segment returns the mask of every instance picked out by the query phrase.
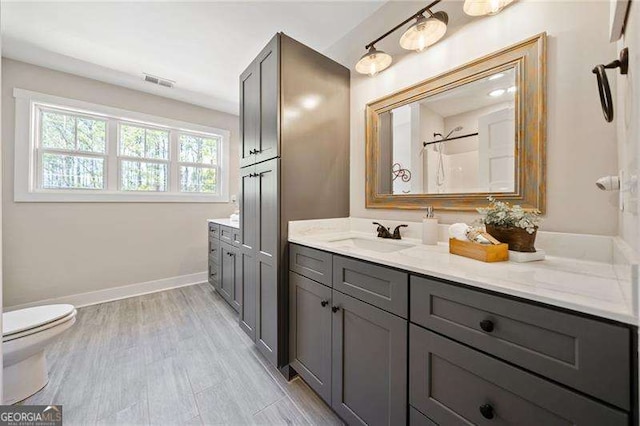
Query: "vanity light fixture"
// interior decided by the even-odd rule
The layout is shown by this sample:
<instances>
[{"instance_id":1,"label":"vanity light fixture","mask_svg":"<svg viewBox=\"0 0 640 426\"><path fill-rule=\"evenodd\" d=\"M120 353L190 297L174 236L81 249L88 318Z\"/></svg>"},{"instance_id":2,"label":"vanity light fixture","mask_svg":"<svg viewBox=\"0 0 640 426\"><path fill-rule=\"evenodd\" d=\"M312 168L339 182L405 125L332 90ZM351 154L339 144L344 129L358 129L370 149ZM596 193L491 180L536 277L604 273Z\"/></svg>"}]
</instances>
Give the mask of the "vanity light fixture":
<instances>
[{"instance_id":1,"label":"vanity light fixture","mask_svg":"<svg viewBox=\"0 0 640 426\"><path fill-rule=\"evenodd\" d=\"M498 89L491 91L488 95L492 97L498 97L502 96L505 92L505 89Z\"/></svg>"},{"instance_id":2,"label":"vanity light fixture","mask_svg":"<svg viewBox=\"0 0 640 426\"><path fill-rule=\"evenodd\" d=\"M441 39L445 34L448 21L448 15L444 12L437 12L433 13L430 9L442 1L440 0L434 0L431 3L365 46L367 52L360 58L355 67L357 73L366 74L373 76L387 68L392 64L392 57L388 54L375 48L375 44L396 31L414 19L417 21L406 30L400 41L400 45L406 49L420 51ZM425 12L429 14L429 19L424 16Z\"/></svg>"},{"instance_id":3,"label":"vanity light fixture","mask_svg":"<svg viewBox=\"0 0 640 426\"><path fill-rule=\"evenodd\" d=\"M371 44L366 54L361 57L355 67L356 71L362 74L369 74L370 76L374 76L390 66L392 62L392 57L388 54L382 51L378 50Z\"/></svg>"},{"instance_id":4,"label":"vanity light fixture","mask_svg":"<svg viewBox=\"0 0 640 426\"><path fill-rule=\"evenodd\" d=\"M464 12L468 15L473 16L477 16L494 15L502 11L508 5L516 0L465 0L463 8Z\"/></svg>"},{"instance_id":5,"label":"vanity light fixture","mask_svg":"<svg viewBox=\"0 0 640 426\"><path fill-rule=\"evenodd\" d=\"M448 16L446 12L441 11L433 13L427 9L427 11L431 16L427 19L422 12L417 17L415 23L408 28L400 38L400 46L407 50L413 50L420 52L439 41L445 34L447 30Z\"/></svg>"}]
</instances>

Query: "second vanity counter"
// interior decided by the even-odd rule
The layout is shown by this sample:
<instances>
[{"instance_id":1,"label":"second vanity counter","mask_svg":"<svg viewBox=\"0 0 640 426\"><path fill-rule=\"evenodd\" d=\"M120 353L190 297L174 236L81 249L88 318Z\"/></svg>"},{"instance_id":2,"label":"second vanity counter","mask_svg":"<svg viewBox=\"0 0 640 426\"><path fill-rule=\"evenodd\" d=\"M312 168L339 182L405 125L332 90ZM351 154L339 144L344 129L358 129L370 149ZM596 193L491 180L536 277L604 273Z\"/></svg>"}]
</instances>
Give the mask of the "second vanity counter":
<instances>
[{"instance_id":1,"label":"second vanity counter","mask_svg":"<svg viewBox=\"0 0 640 426\"><path fill-rule=\"evenodd\" d=\"M239 221L232 221L231 219L227 218L216 218L212 219L208 219L207 222L229 227L237 229L239 229Z\"/></svg>"},{"instance_id":2,"label":"second vanity counter","mask_svg":"<svg viewBox=\"0 0 640 426\"><path fill-rule=\"evenodd\" d=\"M377 239L370 220L346 218L326 220L291 222L289 228L289 242L382 265L463 284L575 311L632 325L638 325L636 302L637 298L637 266L619 258L619 254L612 254L609 262L548 255L545 260L527 263L504 262L486 263L450 254L446 242L433 247L421 244L419 239L403 237L402 241ZM383 253L384 247L374 250L357 246L353 240L371 240L373 244L407 245L404 247L391 246L394 251ZM371 228L371 232L362 232L362 224ZM568 243L555 241L556 245ZM361 222L354 226L353 221Z\"/></svg>"}]
</instances>

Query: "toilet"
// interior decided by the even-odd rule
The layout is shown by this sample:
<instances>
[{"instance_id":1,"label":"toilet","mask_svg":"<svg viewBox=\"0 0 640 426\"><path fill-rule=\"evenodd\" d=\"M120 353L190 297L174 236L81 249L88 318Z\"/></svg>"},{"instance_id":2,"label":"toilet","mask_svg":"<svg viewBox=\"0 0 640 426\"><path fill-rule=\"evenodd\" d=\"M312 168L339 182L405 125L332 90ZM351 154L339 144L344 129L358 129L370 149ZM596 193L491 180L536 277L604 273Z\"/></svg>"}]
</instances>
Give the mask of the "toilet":
<instances>
[{"instance_id":1,"label":"toilet","mask_svg":"<svg viewBox=\"0 0 640 426\"><path fill-rule=\"evenodd\" d=\"M48 381L48 372L45 354L45 348L76 322L76 309L70 304L55 304L22 309L14 311L3 313L3 351L4 355L3 368L3 404L8 405L24 400L44 387Z\"/></svg>"}]
</instances>

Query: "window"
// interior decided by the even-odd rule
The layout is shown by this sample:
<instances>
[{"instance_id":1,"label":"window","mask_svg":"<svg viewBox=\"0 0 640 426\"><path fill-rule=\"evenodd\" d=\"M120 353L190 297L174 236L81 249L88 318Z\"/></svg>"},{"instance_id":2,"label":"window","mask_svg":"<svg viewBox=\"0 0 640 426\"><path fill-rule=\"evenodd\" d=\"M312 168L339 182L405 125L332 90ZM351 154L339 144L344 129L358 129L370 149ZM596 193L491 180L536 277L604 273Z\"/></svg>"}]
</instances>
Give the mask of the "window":
<instances>
[{"instance_id":1,"label":"window","mask_svg":"<svg viewBox=\"0 0 640 426\"><path fill-rule=\"evenodd\" d=\"M77 201L228 202L228 153L229 135L228 131L47 95L15 89L16 106L15 201Z\"/></svg>"},{"instance_id":2,"label":"window","mask_svg":"<svg viewBox=\"0 0 640 426\"><path fill-rule=\"evenodd\" d=\"M169 153L169 130L145 127L137 125L122 123L119 130L119 151L120 189L124 191L150 191L163 192L167 190L168 175L170 162Z\"/></svg>"},{"instance_id":3,"label":"window","mask_svg":"<svg viewBox=\"0 0 640 426\"><path fill-rule=\"evenodd\" d=\"M218 158L217 151L221 141L219 137L206 137L183 133L179 135L179 156L180 190L183 192L200 192L211 193L215 192L218 169Z\"/></svg>"},{"instance_id":4,"label":"window","mask_svg":"<svg viewBox=\"0 0 640 426\"><path fill-rule=\"evenodd\" d=\"M40 124L39 133L40 146L38 151L41 176L41 189L103 189L105 172L106 156L106 121L88 116L74 115L41 107L39 111L39 120Z\"/></svg>"}]
</instances>

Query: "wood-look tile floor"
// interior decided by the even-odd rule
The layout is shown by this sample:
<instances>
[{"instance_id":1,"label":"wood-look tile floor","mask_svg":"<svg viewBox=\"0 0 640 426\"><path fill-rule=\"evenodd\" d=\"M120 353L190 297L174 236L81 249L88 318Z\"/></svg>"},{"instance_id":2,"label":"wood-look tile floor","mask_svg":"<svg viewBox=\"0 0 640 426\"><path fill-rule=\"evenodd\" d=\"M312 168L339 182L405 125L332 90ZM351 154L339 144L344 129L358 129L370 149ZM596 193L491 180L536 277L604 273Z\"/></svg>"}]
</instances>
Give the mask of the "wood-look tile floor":
<instances>
[{"instance_id":1,"label":"wood-look tile floor","mask_svg":"<svg viewBox=\"0 0 640 426\"><path fill-rule=\"evenodd\" d=\"M154 425L227 424L247 425L252 424L341 424L340 420L306 384L297 378L288 383L255 349L252 342L238 327L236 314L208 283L86 307L79 309L76 324L47 350L50 379L48 385L23 403L28 404L63 404L64 424Z\"/></svg>"}]
</instances>

